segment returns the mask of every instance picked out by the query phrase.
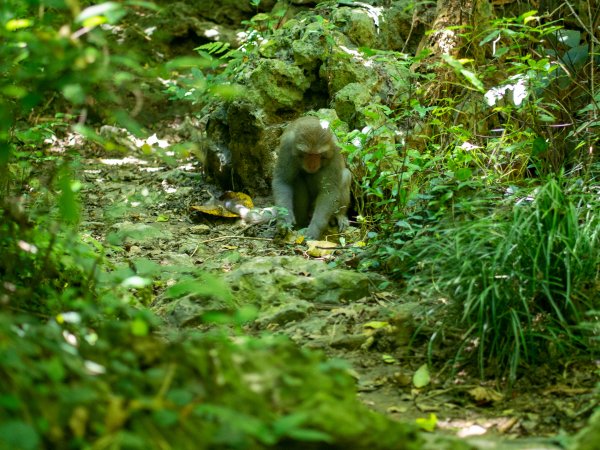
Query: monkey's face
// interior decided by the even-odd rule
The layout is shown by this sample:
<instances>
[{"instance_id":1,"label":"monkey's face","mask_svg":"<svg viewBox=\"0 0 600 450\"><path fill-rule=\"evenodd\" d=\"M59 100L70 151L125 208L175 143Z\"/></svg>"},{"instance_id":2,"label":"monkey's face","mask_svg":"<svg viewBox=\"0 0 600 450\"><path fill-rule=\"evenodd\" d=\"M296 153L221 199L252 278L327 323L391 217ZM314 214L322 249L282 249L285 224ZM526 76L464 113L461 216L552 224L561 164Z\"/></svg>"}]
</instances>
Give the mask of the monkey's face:
<instances>
[{"instance_id":1,"label":"monkey's face","mask_svg":"<svg viewBox=\"0 0 600 450\"><path fill-rule=\"evenodd\" d=\"M301 169L310 174L317 173L322 167L326 165L330 157L332 150L330 144L324 145L321 142L321 146L316 148L308 146L300 145L297 148L298 153L297 154L300 160Z\"/></svg>"},{"instance_id":2,"label":"monkey's face","mask_svg":"<svg viewBox=\"0 0 600 450\"><path fill-rule=\"evenodd\" d=\"M295 169L299 168L303 172L310 174L318 173L322 168L328 165L336 150L335 139L329 127L329 123L312 116L305 116L291 123L283 134L281 147L289 149L296 160L296 164Z\"/></svg>"},{"instance_id":3,"label":"monkey's face","mask_svg":"<svg viewBox=\"0 0 600 450\"><path fill-rule=\"evenodd\" d=\"M321 155L318 153L303 153L302 160L302 169L308 173L314 173L318 172L322 164L321 159Z\"/></svg>"},{"instance_id":4,"label":"monkey's face","mask_svg":"<svg viewBox=\"0 0 600 450\"><path fill-rule=\"evenodd\" d=\"M333 138L329 130L319 129L317 133L309 134L303 134L302 139L298 139L296 146L296 153L300 160L300 164L303 170L310 174L317 173L322 167L326 166L332 156L334 148Z\"/></svg>"}]
</instances>

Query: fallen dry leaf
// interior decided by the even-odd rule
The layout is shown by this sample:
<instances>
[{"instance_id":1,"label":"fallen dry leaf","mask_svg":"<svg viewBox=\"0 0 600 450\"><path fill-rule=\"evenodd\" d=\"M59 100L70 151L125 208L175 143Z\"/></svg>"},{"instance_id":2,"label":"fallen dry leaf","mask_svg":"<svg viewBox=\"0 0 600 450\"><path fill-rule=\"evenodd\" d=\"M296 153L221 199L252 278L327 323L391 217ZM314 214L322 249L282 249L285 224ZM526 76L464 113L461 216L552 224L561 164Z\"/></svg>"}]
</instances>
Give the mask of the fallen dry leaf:
<instances>
[{"instance_id":1,"label":"fallen dry leaf","mask_svg":"<svg viewBox=\"0 0 600 450\"><path fill-rule=\"evenodd\" d=\"M308 248L307 253L309 256L317 258L326 256L331 255L338 246L338 244L332 242L324 241L307 241Z\"/></svg>"},{"instance_id":2,"label":"fallen dry leaf","mask_svg":"<svg viewBox=\"0 0 600 450\"><path fill-rule=\"evenodd\" d=\"M240 217L239 209L252 209L254 206L252 199L246 194L237 192L227 191L218 199L213 198L203 205L197 206L191 206L191 209L207 214L221 217L232 218Z\"/></svg>"},{"instance_id":3,"label":"fallen dry leaf","mask_svg":"<svg viewBox=\"0 0 600 450\"><path fill-rule=\"evenodd\" d=\"M488 388L482 387L475 387L467 392L478 405L484 405L497 402L503 400L503 395L497 391Z\"/></svg>"}]
</instances>

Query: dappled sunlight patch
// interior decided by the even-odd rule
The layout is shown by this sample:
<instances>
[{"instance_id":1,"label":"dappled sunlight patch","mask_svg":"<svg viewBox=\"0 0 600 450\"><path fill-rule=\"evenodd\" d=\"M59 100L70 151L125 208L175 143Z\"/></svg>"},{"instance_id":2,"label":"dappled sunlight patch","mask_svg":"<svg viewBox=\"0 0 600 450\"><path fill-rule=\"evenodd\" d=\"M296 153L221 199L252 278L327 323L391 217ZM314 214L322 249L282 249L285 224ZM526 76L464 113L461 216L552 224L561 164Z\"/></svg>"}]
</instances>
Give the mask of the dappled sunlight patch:
<instances>
[{"instance_id":1,"label":"dappled sunlight patch","mask_svg":"<svg viewBox=\"0 0 600 450\"><path fill-rule=\"evenodd\" d=\"M118 166L130 164L133 165L145 165L149 164L149 162L139 158L132 156L128 156L123 158L101 158L100 161L103 164L111 166Z\"/></svg>"}]
</instances>

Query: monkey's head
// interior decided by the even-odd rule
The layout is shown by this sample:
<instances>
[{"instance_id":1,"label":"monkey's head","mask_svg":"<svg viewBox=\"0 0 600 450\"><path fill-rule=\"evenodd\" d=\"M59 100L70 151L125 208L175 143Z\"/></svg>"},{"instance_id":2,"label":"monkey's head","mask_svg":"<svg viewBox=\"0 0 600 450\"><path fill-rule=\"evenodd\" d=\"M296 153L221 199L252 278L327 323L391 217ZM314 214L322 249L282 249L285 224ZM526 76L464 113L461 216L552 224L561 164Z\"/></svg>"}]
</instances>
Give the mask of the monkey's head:
<instances>
[{"instance_id":1,"label":"monkey's head","mask_svg":"<svg viewBox=\"0 0 600 450\"><path fill-rule=\"evenodd\" d=\"M321 120L316 117L308 116L298 119L288 126L282 138L283 142L291 144L292 151L295 157L299 160L301 168L306 172L312 174L318 172L322 167L327 165L335 153L336 145L334 136L330 129L327 121Z\"/></svg>"}]
</instances>

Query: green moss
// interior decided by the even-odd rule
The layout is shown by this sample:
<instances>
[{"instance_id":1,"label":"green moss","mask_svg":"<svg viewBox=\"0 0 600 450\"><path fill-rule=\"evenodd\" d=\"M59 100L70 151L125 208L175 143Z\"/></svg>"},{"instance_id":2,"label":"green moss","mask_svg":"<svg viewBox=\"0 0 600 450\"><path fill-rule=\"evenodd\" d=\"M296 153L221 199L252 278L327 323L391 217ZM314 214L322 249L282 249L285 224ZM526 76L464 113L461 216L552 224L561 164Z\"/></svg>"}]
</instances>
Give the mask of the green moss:
<instances>
[{"instance_id":1,"label":"green moss","mask_svg":"<svg viewBox=\"0 0 600 450\"><path fill-rule=\"evenodd\" d=\"M282 107L292 108L302 101L304 93L309 87L309 82L304 75L302 69L280 60L265 59L260 61L255 69L250 76L251 84L265 96L269 103L267 106L273 109L278 109Z\"/></svg>"}]
</instances>

